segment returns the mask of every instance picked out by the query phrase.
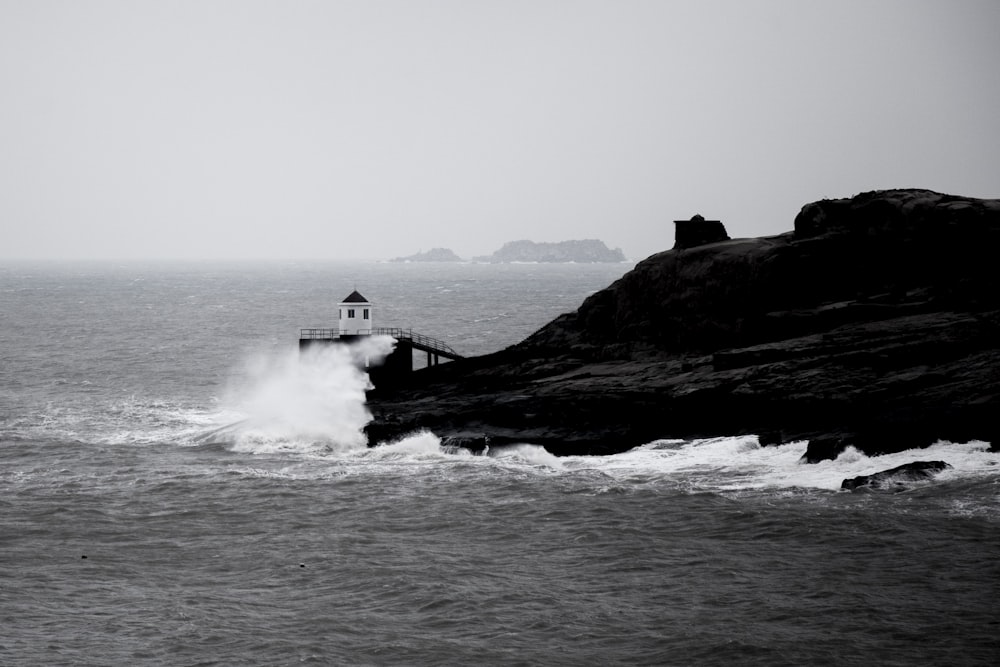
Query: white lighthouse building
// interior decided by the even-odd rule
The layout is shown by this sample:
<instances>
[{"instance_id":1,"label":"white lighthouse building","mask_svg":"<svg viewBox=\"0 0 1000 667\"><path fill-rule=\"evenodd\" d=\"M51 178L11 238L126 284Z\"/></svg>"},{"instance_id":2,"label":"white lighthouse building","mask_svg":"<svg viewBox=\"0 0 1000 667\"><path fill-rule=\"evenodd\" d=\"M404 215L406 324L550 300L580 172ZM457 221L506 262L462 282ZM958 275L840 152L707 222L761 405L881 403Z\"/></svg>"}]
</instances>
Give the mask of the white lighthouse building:
<instances>
[{"instance_id":1,"label":"white lighthouse building","mask_svg":"<svg viewBox=\"0 0 1000 667\"><path fill-rule=\"evenodd\" d=\"M372 317L372 304L365 297L355 290L338 304L338 328L341 337L350 336L369 335L373 330Z\"/></svg>"}]
</instances>

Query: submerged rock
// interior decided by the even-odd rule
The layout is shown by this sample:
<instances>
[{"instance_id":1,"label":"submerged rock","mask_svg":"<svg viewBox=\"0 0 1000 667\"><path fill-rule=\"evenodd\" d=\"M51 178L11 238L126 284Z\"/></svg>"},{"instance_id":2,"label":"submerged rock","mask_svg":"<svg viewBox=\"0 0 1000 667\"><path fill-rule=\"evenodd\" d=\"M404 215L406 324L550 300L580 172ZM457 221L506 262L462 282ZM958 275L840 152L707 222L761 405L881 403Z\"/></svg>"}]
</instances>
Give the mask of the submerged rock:
<instances>
[{"instance_id":1,"label":"submerged rock","mask_svg":"<svg viewBox=\"0 0 1000 667\"><path fill-rule=\"evenodd\" d=\"M896 488L904 486L908 483L932 478L942 471L953 466L941 461L916 461L870 475L865 475L843 480L841 489L852 490L865 487L876 489Z\"/></svg>"},{"instance_id":2,"label":"submerged rock","mask_svg":"<svg viewBox=\"0 0 1000 667\"><path fill-rule=\"evenodd\" d=\"M726 240L652 255L607 288L586 299L576 311L559 316L524 341L495 354L458 361L415 373L410 385L371 394L372 434L430 429L442 437L488 436L495 441L533 442L559 454L610 453L657 439L764 433L769 444L810 439L806 460L834 458L848 445L870 455L927 446L940 439L1000 441L1000 285L994 254L1000 245L1000 201L956 197L923 190L889 190L805 205L795 221L795 231L771 237Z\"/></svg>"}]
</instances>

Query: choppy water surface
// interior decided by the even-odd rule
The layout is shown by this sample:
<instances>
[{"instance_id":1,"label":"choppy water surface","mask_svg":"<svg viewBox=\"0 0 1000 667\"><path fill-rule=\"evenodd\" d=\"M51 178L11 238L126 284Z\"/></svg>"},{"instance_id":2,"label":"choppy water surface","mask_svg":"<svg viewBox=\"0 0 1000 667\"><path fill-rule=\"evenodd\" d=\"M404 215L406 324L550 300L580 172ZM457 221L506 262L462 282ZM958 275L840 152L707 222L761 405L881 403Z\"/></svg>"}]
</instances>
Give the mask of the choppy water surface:
<instances>
[{"instance_id":1,"label":"choppy water surface","mask_svg":"<svg viewBox=\"0 0 1000 667\"><path fill-rule=\"evenodd\" d=\"M616 278L625 268L358 265L8 267L0 271L0 663L5 665L72 664L722 664L994 664L1000 655L1000 564L1000 458L983 443L940 443L929 450L870 459L851 450L832 463L800 464L804 443L762 449L753 437L655 442L618 456L555 458L530 443L477 456L444 448L430 432L369 450L356 434L364 421L364 379L335 354L300 361L294 349L297 326L326 326L336 300L355 287L400 319L378 321L446 338L461 352L486 352L513 342ZM954 468L898 493L840 492L840 480L915 460L947 460ZM467 304L460 314L444 319L445 289Z\"/></svg>"}]
</instances>

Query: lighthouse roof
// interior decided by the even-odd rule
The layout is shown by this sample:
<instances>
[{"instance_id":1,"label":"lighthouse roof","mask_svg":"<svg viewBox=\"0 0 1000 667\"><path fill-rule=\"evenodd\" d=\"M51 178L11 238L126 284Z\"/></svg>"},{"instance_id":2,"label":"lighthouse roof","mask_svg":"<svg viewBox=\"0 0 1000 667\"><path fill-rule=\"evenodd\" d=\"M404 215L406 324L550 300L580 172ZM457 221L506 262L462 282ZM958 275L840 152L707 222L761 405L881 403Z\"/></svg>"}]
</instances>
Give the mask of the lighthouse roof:
<instances>
[{"instance_id":1,"label":"lighthouse roof","mask_svg":"<svg viewBox=\"0 0 1000 667\"><path fill-rule=\"evenodd\" d=\"M368 299L367 299L357 291L355 290L344 299L341 303L369 303Z\"/></svg>"}]
</instances>

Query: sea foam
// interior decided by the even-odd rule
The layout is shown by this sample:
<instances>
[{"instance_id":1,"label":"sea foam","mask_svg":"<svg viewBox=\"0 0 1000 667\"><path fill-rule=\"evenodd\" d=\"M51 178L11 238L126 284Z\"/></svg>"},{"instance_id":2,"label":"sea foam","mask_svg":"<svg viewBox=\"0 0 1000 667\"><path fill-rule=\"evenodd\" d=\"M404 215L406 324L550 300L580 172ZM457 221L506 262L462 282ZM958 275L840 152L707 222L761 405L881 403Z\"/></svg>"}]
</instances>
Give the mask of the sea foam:
<instances>
[{"instance_id":1,"label":"sea foam","mask_svg":"<svg viewBox=\"0 0 1000 667\"><path fill-rule=\"evenodd\" d=\"M239 380L232 382L224 403L245 418L232 429L233 450L255 453L282 451L297 451L303 453L324 453L365 449L367 442L363 429L372 417L365 404L366 392L371 386L365 367L367 363L376 363L392 351L395 341L389 336L372 336L350 345L317 346L305 349L254 355L247 359Z\"/></svg>"},{"instance_id":2,"label":"sea foam","mask_svg":"<svg viewBox=\"0 0 1000 667\"><path fill-rule=\"evenodd\" d=\"M605 457L571 457L565 461L568 469L596 469L615 478L632 478L636 476L684 482L688 486L702 490L727 491L806 488L810 489L839 490L844 479L874 473L917 460L942 460L953 466L936 477L939 481L1000 474L1000 454L989 451L989 445L983 442L955 443L941 441L927 448L877 456L867 456L853 448L848 448L837 459L810 464L801 460L808 443L795 442L777 446L761 446L755 436L738 436L687 441L673 440L656 441L622 454Z\"/></svg>"}]
</instances>

